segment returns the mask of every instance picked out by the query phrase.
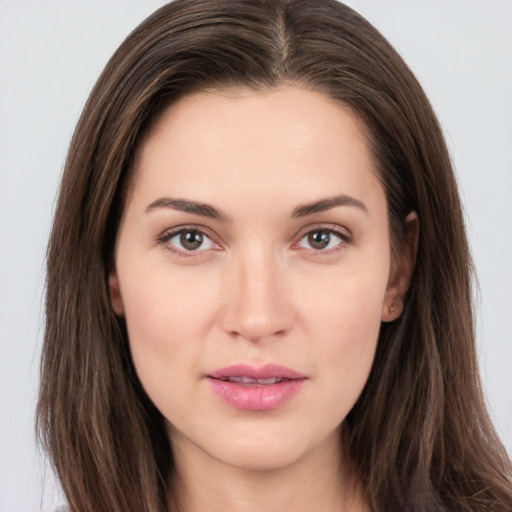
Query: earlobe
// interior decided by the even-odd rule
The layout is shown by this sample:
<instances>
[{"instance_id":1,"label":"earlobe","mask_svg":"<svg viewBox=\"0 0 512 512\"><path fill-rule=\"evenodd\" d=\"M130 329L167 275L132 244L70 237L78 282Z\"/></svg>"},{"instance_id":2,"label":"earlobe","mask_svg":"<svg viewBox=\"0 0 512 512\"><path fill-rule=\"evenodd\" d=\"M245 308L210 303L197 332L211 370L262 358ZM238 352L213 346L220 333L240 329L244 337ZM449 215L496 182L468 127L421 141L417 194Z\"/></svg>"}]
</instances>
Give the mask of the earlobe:
<instances>
[{"instance_id":1,"label":"earlobe","mask_svg":"<svg viewBox=\"0 0 512 512\"><path fill-rule=\"evenodd\" d=\"M112 270L109 276L108 282L109 288L109 295L111 304L114 311L118 316L122 316L124 313L124 308L120 291L119 286L117 275L115 270Z\"/></svg>"},{"instance_id":2,"label":"earlobe","mask_svg":"<svg viewBox=\"0 0 512 512\"><path fill-rule=\"evenodd\" d=\"M395 320L401 315L402 311L403 301L398 302L398 300L386 300L383 307L382 322L390 322Z\"/></svg>"},{"instance_id":3,"label":"earlobe","mask_svg":"<svg viewBox=\"0 0 512 512\"><path fill-rule=\"evenodd\" d=\"M398 253L393 259L384 302L383 306L382 321L389 322L396 320L402 313L404 304L403 303L404 298L410 283L415 263L417 251L419 230L418 215L414 211L409 213L404 222L406 230L405 238L400 248Z\"/></svg>"}]
</instances>

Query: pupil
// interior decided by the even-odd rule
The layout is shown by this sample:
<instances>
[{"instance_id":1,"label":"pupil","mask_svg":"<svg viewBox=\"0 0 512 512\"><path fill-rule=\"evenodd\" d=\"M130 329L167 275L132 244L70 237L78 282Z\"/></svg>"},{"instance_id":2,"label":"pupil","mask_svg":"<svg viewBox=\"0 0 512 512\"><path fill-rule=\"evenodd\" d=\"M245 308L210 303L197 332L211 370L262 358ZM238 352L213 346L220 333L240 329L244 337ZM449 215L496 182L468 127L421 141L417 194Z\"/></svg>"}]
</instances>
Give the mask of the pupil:
<instances>
[{"instance_id":1,"label":"pupil","mask_svg":"<svg viewBox=\"0 0 512 512\"><path fill-rule=\"evenodd\" d=\"M201 233L192 231L190 232L186 232L181 234L180 239L181 245L186 249L190 250L194 250L200 247L203 241L203 236Z\"/></svg>"},{"instance_id":2,"label":"pupil","mask_svg":"<svg viewBox=\"0 0 512 512\"><path fill-rule=\"evenodd\" d=\"M329 245L330 239L330 233L323 231L320 231L312 233L308 236L308 241L311 246L316 249L323 249Z\"/></svg>"}]
</instances>

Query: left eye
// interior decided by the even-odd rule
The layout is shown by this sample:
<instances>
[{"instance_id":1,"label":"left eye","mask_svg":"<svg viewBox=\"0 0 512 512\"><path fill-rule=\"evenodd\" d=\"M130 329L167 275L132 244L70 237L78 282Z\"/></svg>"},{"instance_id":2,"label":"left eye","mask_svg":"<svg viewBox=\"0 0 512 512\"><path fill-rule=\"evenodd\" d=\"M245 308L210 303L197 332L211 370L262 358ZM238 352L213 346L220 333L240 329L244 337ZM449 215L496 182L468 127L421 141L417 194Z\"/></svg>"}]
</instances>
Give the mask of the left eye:
<instances>
[{"instance_id":1,"label":"left eye","mask_svg":"<svg viewBox=\"0 0 512 512\"><path fill-rule=\"evenodd\" d=\"M331 230L323 229L316 229L318 230L311 231L302 237L298 245L301 247L311 249L318 251L323 251L334 248L346 241L343 236Z\"/></svg>"},{"instance_id":2,"label":"left eye","mask_svg":"<svg viewBox=\"0 0 512 512\"><path fill-rule=\"evenodd\" d=\"M166 242L176 250L188 252L211 249L215 243L205 234L200 231L191 229L186 229L169 235Z\"/></svg>"}]
</instances>

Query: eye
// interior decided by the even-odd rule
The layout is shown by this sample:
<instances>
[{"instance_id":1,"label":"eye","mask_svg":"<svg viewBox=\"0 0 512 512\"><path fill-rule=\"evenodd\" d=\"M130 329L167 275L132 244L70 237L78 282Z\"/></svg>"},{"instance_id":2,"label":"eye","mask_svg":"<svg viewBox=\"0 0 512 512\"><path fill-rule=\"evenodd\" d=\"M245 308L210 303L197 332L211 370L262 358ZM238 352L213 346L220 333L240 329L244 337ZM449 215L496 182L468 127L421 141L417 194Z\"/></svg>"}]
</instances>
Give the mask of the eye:
<instances>
[{"instance_id":1,"label":"eye","mask_svg":"<svg viewBox=\"0 0 512 512\"><path fill-rule=\"evenodd\" d=\"M200 230L192 228L182 228L182 229L165 233L158 242L165 244L167 248L175 252L182 253L200 252L217 247L207 234Z\"/></svg>"},{"instance_id":2,"label":"eye","mask_svg":"<svg viewBox=\"0 0 512 512\"><path fill-rule=\"evenodd\" d=\"M298 247L303 248L326 252L332 249L335 249L340 246L350 243L350 238L347 234L339 232L331 228L323 228L310 231L303 236L298 243Z\"/></svg>"}]
</instances>

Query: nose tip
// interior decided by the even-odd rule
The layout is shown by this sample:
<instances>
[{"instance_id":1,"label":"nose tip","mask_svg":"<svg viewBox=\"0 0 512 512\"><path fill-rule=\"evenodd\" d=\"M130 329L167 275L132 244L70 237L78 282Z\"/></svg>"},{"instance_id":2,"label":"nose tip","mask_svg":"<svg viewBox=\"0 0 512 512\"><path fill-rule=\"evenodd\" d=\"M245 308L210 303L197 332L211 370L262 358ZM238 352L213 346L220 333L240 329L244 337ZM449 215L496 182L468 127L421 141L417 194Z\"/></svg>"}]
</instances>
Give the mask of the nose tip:
<instances>
[{"instance_id":1,"label":"nose tip","mask_svg":"<svg viewBox=\"0 0 512 512\"><path fill-rule=\"evenodd\" d=\"M261 340L281 337L286 331L281 325L268 315L261 315L257 316L256 314L250 315L238 315L238 322L232 322L232 326L228 326L227 330L232 336L242 338L254 342Z\"/></svg>"},{"instance_id":2,"label":"nose tip","mask_svg":"<svg viewBox=\"0 0 512 512\"><path fill-rule=\"evenodd\" d=\"M280 338L290 330L292 322L292 314L288 288L282 271L273 263L267 262L256 265L240 265L237 271L233 273L233 278L227 292L226 306L223 317L224 330L232 336L254 342Z\"/></svg>"}]
</instances>

